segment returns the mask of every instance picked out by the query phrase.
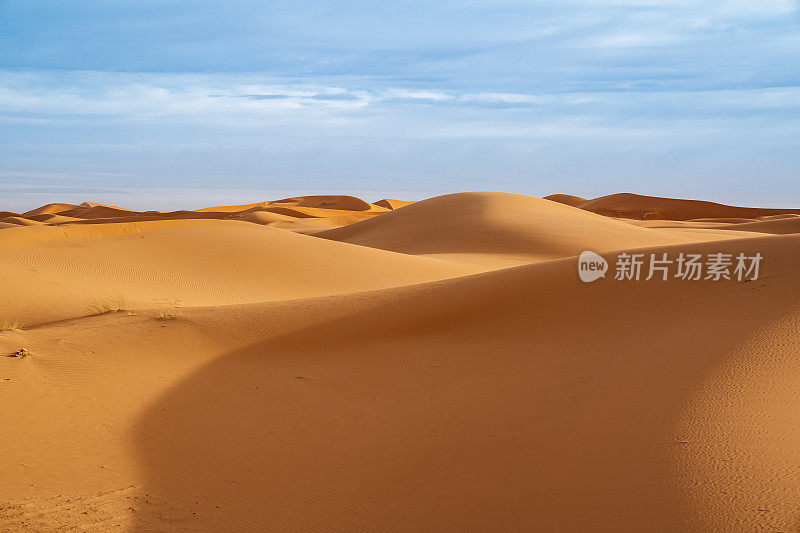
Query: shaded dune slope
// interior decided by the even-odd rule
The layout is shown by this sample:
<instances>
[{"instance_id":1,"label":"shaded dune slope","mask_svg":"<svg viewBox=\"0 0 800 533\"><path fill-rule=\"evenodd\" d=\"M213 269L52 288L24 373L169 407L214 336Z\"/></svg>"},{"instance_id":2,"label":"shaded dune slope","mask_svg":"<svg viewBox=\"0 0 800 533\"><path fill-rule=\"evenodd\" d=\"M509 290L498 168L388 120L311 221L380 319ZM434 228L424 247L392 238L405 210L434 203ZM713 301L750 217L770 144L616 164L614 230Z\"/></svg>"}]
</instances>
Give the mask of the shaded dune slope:
<instances>
[{"instance_id":1,"label":"shaded dune slope","mask_svg":"<svg viewBox=\"0 0 800 533\"><path fill-rule=\"evenodd\" d=\"M267 522L284 529L522 530L533 524L544 530L750 530L767 525L788 529L796 524L800 481L790 473L800 457L800 448L784 445L800 440L800 430L787 403L795 404L785 373L797 373L798 279L798 238L767 241L731 242L724 249L765 254L771 261L755 297L751 284L666 282L638 286L616 282L586 286L575 280L574 261L550 263L418 287L395 289L322 305L318 313L325 319L306 328L255 338L252 344L230 351L170 391L140 422L141 455L153 484L166 494L187 493L227 509L198 524L247 529ZM720 249L716 243L687 248L706 253ZM204 447L193 446L187 435L203 440ZM624 308L626 320L608 320ZM701 319L710 312L718 318L710 323ZM755 509L772 509L767 519Z\"/></svg>"}]
</instances>

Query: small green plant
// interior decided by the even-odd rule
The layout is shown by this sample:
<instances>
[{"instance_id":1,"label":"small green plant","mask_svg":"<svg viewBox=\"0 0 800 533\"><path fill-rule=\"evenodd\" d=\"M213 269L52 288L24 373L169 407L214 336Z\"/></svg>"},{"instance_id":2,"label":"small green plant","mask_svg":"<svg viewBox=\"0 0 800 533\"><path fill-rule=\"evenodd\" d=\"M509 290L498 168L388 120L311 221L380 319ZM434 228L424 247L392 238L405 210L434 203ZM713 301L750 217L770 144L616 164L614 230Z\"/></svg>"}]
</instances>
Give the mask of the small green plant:
<instances>
[{"instance_id":1,"label":"small green plant","mask_svg":"<svg viewBox=\"0 0 800 533\"><path fill-rule=\"evenodd\" d=\"M159 305L159 312L158 317L161 319L173 319L180 316L181 312L180 308L181 300L173 297L174 298L164 298L155 300Z\"/></svg>"},{"instance_id":2,"label":"small green plant","mask_svg":"<svg viewBox=\"0 0 800 533\"><path fill-rule=\"evenodd\" d=\"M128 312L129 315L133 313L126 299L122 297L117 297L111 299L103 300L95 299L92 308L95 314L102 314L111 312L124 311Z\"/></svg>"},{"instance_id":3,"label":"small green plant","mask_svg":"<svg viewBox=\"0 0 800 533\"><path fill-rule=\"evenodd\" d=\"M21 323L17 320L5 318L0 318L0 331L17 330L23 329Z\"/></svg>"}]
</instances>

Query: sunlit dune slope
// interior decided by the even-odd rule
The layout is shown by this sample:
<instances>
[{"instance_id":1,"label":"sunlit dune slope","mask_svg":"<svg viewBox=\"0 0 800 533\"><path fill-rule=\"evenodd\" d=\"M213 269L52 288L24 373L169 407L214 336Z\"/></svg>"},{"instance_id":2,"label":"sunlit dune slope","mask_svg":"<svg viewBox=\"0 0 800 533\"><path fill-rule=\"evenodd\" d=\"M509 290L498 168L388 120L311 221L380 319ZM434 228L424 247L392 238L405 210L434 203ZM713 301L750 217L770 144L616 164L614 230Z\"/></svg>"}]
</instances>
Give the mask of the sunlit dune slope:
<instances>
[{"instance_id":1,"label":"sunlit dune slope","mask_svg":"<svg viewBox=\"0 0 800 533\"><path fill-rule=\"evenodd\" d=\"M587 249L600 251L635 247L665 245L681 242L692 242L691 238L633 226L625 223L546 200L523 195L491 192L471 192L446 195L418 202L372 219L316 234L317 237L410 254L475 254L508 255L533 259L550 259L576 255Z\"/></svg>"},{"instance_id":2,"label":"sunlit dune slope","mask_svg":"<svg viewBox=\"0 0 800 533\"><path fill-rule=\"evenodd\" d=\"M8 216L0 219L3 223L24 226L30 226L40 224L38 221L20 216Z\"/></svg>"},{"instance_id":3,"label":"sunlit dune slope","mask_svg":"<svg viewBox=\"0 0 800 533\"><path fill-rule=\"evenodd\" d=\"M0 278L4 282L2 314L23 321L26 325L90 314L96 302L123 297L133 306L156 307L161 299L179 299L182 305L213 305L295 298L372 289L461 275L476 271L464 266L309 237L277 229L236 221L175 220L171 221L49 227L43 226L4 231L0 243Z\"/></svg>"},{"instance_id":4,"label":"sunlit dune slope","mask_svg":"<svg viewBox=\"0 0 800 533\"><path fill-rule=\"evenodd\" d=\"M29 211L23 213L23 216L31 216L43 214L54 214L66 211L72 210L79 209L78 205L63 203L51 203Z\"/></svg>"},{"instance_id":5,"label":"sunlit dune slope","mask_svg":"<svg viewBox=\"0 0 800 533\"><path fill-rule=\"evenodd\" d=\"M0 360L17 408L0 411L0 424L14 431L0 433L7 468L0 470L3 503L0 520L14 528L24 521L46 531L65 524L106 528L119 523L131 531L169 529L212 531L274 530L289 531L790 531L800 522L800 477L800 427L796 420L800 313L800 236L770 236L742 240L651 248L647 252L762 253L762 278L753 282L670 281L580 283L573 258L418 285L316 299L188 310L175 320L159 320L147 312L90 317L0 336L0 350L28 346L30 358Z\"/></svg>"}]
</instances>

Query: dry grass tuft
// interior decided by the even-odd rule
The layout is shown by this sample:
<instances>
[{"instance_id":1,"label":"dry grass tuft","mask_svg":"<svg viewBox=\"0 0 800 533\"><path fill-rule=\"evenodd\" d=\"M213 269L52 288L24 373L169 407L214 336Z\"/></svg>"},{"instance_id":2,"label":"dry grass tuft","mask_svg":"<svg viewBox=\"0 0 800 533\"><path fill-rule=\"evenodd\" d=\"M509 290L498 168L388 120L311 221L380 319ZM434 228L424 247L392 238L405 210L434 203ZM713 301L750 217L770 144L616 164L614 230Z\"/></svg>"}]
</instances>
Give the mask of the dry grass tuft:
<instances>
[{"instance_id":1,"label":"dry grass tuft","mask_svg":"<svg viewBox=\"0 0 800 533\"><path fill-rule=\"evenodd\" d=\"M182 301L176 298L165 298L156 300L155 301L160 304L158 318L163 319L174 319L181 315L180 305Z\"/></svg>"},{"instance_id":2,"label":"dry grass tuft","mask_svg":"<svg viewBox=\"0 0 800 533\"><path fill-rule=\"evenodd\" d=\"M92 309L95 314L102 314L111 312L124 311L128 312L128 314L132 314L131 309L126 299L122 297L117 297L106 300L95 300Z\"/></svg>"},{"instance_id":3,"label":"dry grass tuft","mask_svg":"<svg viewBox=\"0 0 800 533\"><path fill-rule=\"evenodd\" d=\"M18 330L22 330L22 324L17 320L10 319L4 318L0 318L0 331Z\"/></svg>"}]
</instances>

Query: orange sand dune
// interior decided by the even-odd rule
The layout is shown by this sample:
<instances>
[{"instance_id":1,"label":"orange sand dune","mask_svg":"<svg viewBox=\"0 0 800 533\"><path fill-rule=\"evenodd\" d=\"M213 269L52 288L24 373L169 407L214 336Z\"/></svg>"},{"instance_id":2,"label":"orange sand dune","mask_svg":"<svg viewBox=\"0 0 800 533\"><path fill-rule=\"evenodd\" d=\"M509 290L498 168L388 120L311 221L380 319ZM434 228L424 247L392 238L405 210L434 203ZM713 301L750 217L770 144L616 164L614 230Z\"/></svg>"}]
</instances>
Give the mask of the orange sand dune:
<instances>
[{"instance_id":1,"label":"orange sand dune","mask_svg":"<svg viewBox=\"0 0 800 533\"><path fill-rule=\"evenodd\" d=\"M35 209L23 213L23 216L29 217L28 216L44 214L57 214L66 211L78 209L79 207L78 205L63 203L51 203Z\"/></svg>"},{"instance_id":2,"label":"orange sand dune","mask_svg":"<svg viewBox=\"0 0 800 533\"><path fill-rule=\"evenodd\" d=\"M318 237L404 253L487 263L509 261L526 262L577 255L586 249L601 251L634 247L653 246L695 241L697 237L640 228L608 218L534 197L505 193L470 192L447 195L422 201L372 219L314 234Z\"/></svg>"},{"instance_id":3,"label":"orange sand dune","mask_svg":"<svg viewBox=\"0 0 800 533\"><path fill-rule=\"evenodd\" d=\"M27 215L24 217L28 220L45 223L51 225L64 223L69 222L77 222L81 220L80 218L66 216L58 214L48 213L42 213L44 214L31 215Z\"/></svg>"},{"instance_id":4,"label":"orange sand dune","mask_svg":"<svg viewBox=\"0 0 800 533\"><path fill-rule=\"evenodd\" d=\"M772 234L785 234L800 233L800 217L792 217L790 218L777 218L750 220L746 222L726 223L722 223L713 219L707 219L705 223L712 222L712 224L706 225L702 223L691 226L696 229L710 229L708 230L722 229L734 231L753 232ZM660 226L654 225L654 229Z\"/></svg>"},{"instance_id":5,"label":"orange sand dune","mask_svg":"<svg viewBox=\"0 0 800 533\"><path fill-rule=\"evenodd\" d=\"M459 193L394 207L362 205L352 197L322 196L194 211L138 212L95 204L49 206L18 216L33 225L0 224L0 356L26 351L25 357L0 357L0 527L3 531L664 531L794 531L800 524L800 426L797 415L800 368L800 235L793 210L750 218L685 204L695 220L616 219L544 199L504 193ZM649 254L762 254L761 275L754 281L614 280L616 260L620 251ZM585 250L602 251L611 268L603 280L580 282L576 255Z\"/></svg>"},{"instance_id":6,"label":"orange sand dune","mask_svg":"<svg viewBox=\"0 0 800 533\"><path fill-rule=\"evenodd\" d=\"M788 213L772 215L767 216L759 217L759 219L764 220L774 220L789 219L793 219L800 218L800 215L796 214Z\"/></svg>"},{"instance_id":7,"label":"orange sand dune","mask_svg":"<svg viewBox=\"0 0 800 533\"><path fill-rule=\"evenodd\" d=\"M377 206L382 207L393 210L410 204L415 202L393 199L382 199L372 203Z\"/></svg>"},{"instance_id":8,"label":"orange sand dune","mask_svg":"<svg viewBox=\"0 0 800 533\"><path fill-rule=\"evenodd\" d=\"M13 227L17 225L33 225L40 222L50 225L75 224L100 224L165 220L204 219L232 219L264 224L279 222L278 227L302 233L310 233L363 220L388 211L388 208L371 204L351 196L329 196L296 197L275 201L233 206L222 206L191 210L182 210L169 212L149 211L141 212L89 202L76 205L59 203L49 204L21 215L11 212L0 213L0 229ZM307 218L319 219L315 222L301 222ZM256 213L273 213L280 216L272 216Z\"/></svg>"},{"instance_id":9,"label":"orange sand dune","mask_svg":"<svg viewBox=\"0 0 800 533\"><path fill-rule=\"evenodd\" d=\"M224 206L199 209L198 211L214 211L233 212L246 211L250 209L254 209L273 206L282 206L330 209L349 211L377 211L382 212L386 210L376 206L356 197L340 195L319 195L317 196L304 196L288 198L280 200L262 202L253 204L230 206Z\"/></svg>"},{"instance_id":10,"label":"orange sand dune","mask_svg":"<svg viewBox=\"0 0 800 533\"><path fill-rule=\"evenodd\" d=\"M40 222L20 216L10 216L0 219L0 222L24 226L30 226L40 224Z\"/></svg>"},{"instance_id":11,"label":"orange sand dune","mask_svg":"<svg viewBox=\"0 0 800 533\"><path fill-rule=\"evenodd\" d=\"M57 212L57 214L64 216L87 219L111 218L121 216L127 216L140 213L121 208L88 202L84 202L75 208Z\"/></svg>"},{"instance_id":12,"label":"orange sand dune","mask_svg":"<svg viewBox=\"0 0 800 533\"><path fill-rule=\"evenodd\" d=\"M322 218L348 215L356 217L360 220L385 212L376 210L375 211L343 210L328 208L321 208L275 204L270 204L269 206L256 208L246 211L245 213L257 211L266 211L285 215L296 218Z\"/></svg>"},{"instance_id":13,"label":"orange sand dune","mask_svg":"<svg viewBox=\"0 0 800 533\"><path fill-rule=\"evenodd\" d=\"M800 482L793 472L800 458L800 429L795 419L800 283L800 237L789 236L675 246L658 251L760 252L770 259L759 282L578 282L573 258L451 280L336 297L219 308L189 309L173 320L160 320L151 312L95 316L1 336L0 345L6 352L24 344L32 354L24 359L2 359L6 390L20 407L0 412L3 427L14 428L14 437L2 440L6 463L15 467L0 472L5 499L0 517L12 529L25 524L47 530L63 524L142 529L329 531L377 530L450 531L523 530L570 531L716 531L789 530L797 524Z\"/></svg>"},{"instance_id":14,"label":"orange sand dune","mask_svg":"<svg viewBox=\"0 0 800 533\"><path fill-rule=\"evenodd\" d=\"M704 223L725 224L737 224L751 222L755 219L743 218L699 218L697 219L691 219L686 222ZM760 220L761 216L757 219Z\"/></svg>"},{"instance_id":15,"label":"orange sand dune","mask_svg":"<svg viewBox=\"0 0 800 533\"><path fill-rule=\"evenodd\" d=\"M589 200L578 196L563 194L554 194L543 197L546 199L574 207L580 207Z\"/></svg>"},{"instance_id":16,"label":"orange sand dune","mask_svg":"<svg viewBox=\"0 0 800 533\"><path fill-rule=\"evenodd\" d=\"M265 209L247 209L235 218L239 220L265 225L271 224L275 222L296 222L299 218L289 215L280 213L273 210Z\"/></svg>"},{"instance_id":17,"label":"orange sand dune","mask_svg":"<svg viewBox=\"0 0 800 533\"><path fill-rule=\"evenodd\" d=\"M311 233L344 225L371 218L375 213L338 211L327 213L331 216L310 216L306 213L302 213L284 208L268 207L266 208L250 209L235 217L234 220L241 220L302 233Z\"/></svg>"},{"instance_id":18,"label":"orange sand dune","mask_svg":"<svg viewBox=\"0 0 800 533\"><path fill-rule=\"evenodd\" d=\"M552 195L544 198L554 201L564 203L603 215L622 218L645 219L685 220L703 218L744 218L751 219L769 215L784 214L789 213L800 214L800 210L792 209L766 209L729 206L705 201L676 199L647 196L629 193L619 193L585 201L579 205L573 202L574 197L567 195Z\"/></svg>"},{"instance_id":19,"label":"orange sand dune","mask_svg":"<svg viewBox=\"0 0 800 533\"><path fill-rule=\"evenodd\" d=\"M281 205L300 207L321 208L351 211L385 211L385 209L381 209L358 198L350 196L321 196L305 196L289 198L270 202L271 207Z\"/></svg>"},{"instance_id":20,"label":"orange sand dune","mask_svg":"<svg viewBox=\"0 0 800 533\"><path fill-rule=\"evenodd\" d=\"M4 292L3 312L29 325L91 314L96 304L122 297L133 307L158 307L160 301L176 299L188 306L253 302L350 292L438 279L472 273L475 269L451 263L355 246L237 221L188 220L182 221L140 222L133 224L106 224L32 228L8 233L0 242L0 276L8 285Z\"/></svg>"},{"instance_id":21,"label":"orange sand dune","mask_svg":"<svg viewBox=\"0 0 800 533\"><path fill-rule=\"evenodd\" d=\"M219 206L197 209L194 211L199 212L223 212L227 213L244 212L255 208L268 206L270 202L259 202L257 203L241 205L223 206Z\"/></svg>"}]
</instances>

